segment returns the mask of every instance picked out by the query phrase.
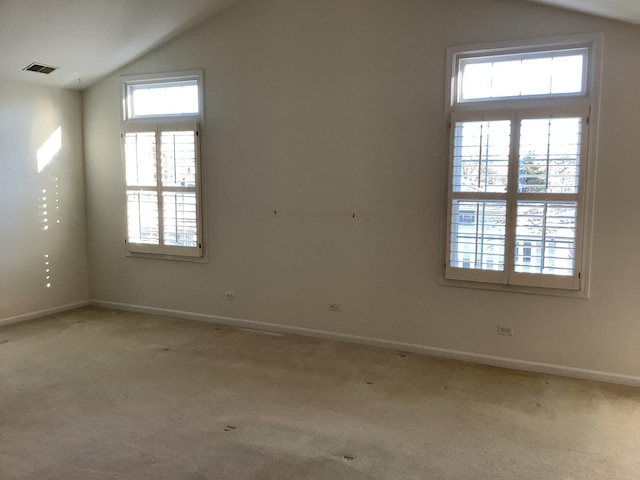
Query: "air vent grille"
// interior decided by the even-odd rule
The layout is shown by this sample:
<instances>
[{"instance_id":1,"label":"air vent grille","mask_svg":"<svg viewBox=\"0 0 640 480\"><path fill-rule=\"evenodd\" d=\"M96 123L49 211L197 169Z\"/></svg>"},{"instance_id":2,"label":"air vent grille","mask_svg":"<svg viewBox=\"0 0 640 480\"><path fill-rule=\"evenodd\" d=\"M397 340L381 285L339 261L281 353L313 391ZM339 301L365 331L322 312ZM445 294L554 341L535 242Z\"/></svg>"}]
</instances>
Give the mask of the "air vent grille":
<instances>
[{"instance_id":1,"label":"air vent grille","mask_svg":"<svg viewBox=\"0 0 640 480\"><path fill-rule=\"evenodd\" d=\"M58 67L55 67L37 63L32 63L22 70L36 72L38 73L47 74L47 75L58 69Z\"/></svg>"}]
</instances>

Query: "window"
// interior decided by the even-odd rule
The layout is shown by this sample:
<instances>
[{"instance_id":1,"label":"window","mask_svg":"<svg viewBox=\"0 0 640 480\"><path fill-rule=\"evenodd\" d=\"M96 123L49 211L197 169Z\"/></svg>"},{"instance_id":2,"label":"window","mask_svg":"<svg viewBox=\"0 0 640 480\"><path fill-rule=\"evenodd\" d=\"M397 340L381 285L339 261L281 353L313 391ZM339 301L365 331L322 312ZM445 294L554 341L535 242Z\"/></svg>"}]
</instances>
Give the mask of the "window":
<instances>
[{"instance_id":1,"label":"window","mask_svg":"<svg viewBox=\"0 0 640 480\"><path fill-rule=\"evenodd\" d=\"M547 51L460 58L458 67L459 91L458 102L465 102L524 97L582 95L586 93L585 75L589 53L588 48L581 48Z\"/></svg>"},{"instance_id":2,"label":"window","mask_svg":"<svg viewBox=\"0 0 640 480\"><path fill-rule=\"evenodd\" d=\"M176 257L202 257L202 243L200 173L199 124L202 118L201 83L201 73L194 72L167 76L126 77L122 82L123 100L123 127L122 138L125 169L127 223L126 240L129 252Z\"/></svg>"},{"instance_id":3,"label":"window","mask_svg":"<svg viewBox=\"0 0 640 480\"><path fill-rule=\"evenodd\" d=\"M595 69L597 37L582 37L538 45L450 50L451 93L447 108L449 113L450 137L446 239L445 280L521 288L535 287L547 289L583 290L586 269L588 226L587 204L590 200L589 149L590 133L595 111Z\"/></svg>"}]
</instances>

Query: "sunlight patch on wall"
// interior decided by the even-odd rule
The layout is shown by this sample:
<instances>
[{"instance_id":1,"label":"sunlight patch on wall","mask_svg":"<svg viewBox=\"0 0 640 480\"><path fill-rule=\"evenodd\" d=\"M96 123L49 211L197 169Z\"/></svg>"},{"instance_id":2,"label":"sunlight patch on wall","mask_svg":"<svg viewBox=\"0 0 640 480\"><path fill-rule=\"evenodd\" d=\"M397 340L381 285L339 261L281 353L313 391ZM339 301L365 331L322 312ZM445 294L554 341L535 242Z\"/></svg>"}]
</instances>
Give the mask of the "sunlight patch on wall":
<instances>
[{"instance_id":1,"label":"sunlight patch on wall","mask_svg":"<svg viewBox=\"0 0 640 480\"><path fill-rule=\"evenodd\" d=\"M40 219L39 221L44 231L48 231L53 226L52 223L61 224L60 218L56 219L59 215L60 205L60 200L58 178L55 176L56 185L53 194L46 189L41 190L42 195L39 199L39 213ZM49 203L55 201L55 204ZM52 194L54 198L51 198Z\"/></svg>"},{"instance_id":2,"label":"sunlight patch on wall","mask_svg":"<svg viewBox=\"0 0 640 480\"><path fill-rule=\"evenodd\" d=\"M39 203L39 221L45 236L45 243L51 243L52 230L61 223L59 214L60 210L59 177L51 177L47 179L47 183L51 183L55 180L55 189L47 188L43 188L40 192L41 196L38 197ZM44 286L48 289L52 288L53 284L52 261L48 252L44 254L43 264L44 262Z\"/></svg>"},{"instance_id":3,"label":"sunlight patch on wall","mask_svg":"<svg viewBox=\"0 0 640 480\"><path fill-rule=\"evenodd\" d=\"M51 288L51 270L50 265L49 256L50 255L46 254L44 255L45 261L44 263L45 267L45 285L46 289Z\"/></svg>"},{"instance_id":4,"label":"sunlight patch on wall","mask_svg":"<svg viewBox=\"0 0 640 480\"><path fill-rule=\"evenodd\" d=\"M61 126L59 126L50 136L37 151L37 159L38 173L41 173L43 170L51 161L61 148L62 146Z\"/></svg>"},{"instance_id":5,"label":"sunlight patch on wall","mask_svg":"<svg viewBox=\"0 0 640 480\"><path fill-rule=\"evenodd\" d=\"M49 228L48 224L49 220L48 215L49 217L48 210L49 205L48 203L47 190L43 188L42 193L43 194L40 198L40 202L41 202L39 206L40 210L40 223L43 224L43 230L47 231Z\"/></svg>"}]
</instances>

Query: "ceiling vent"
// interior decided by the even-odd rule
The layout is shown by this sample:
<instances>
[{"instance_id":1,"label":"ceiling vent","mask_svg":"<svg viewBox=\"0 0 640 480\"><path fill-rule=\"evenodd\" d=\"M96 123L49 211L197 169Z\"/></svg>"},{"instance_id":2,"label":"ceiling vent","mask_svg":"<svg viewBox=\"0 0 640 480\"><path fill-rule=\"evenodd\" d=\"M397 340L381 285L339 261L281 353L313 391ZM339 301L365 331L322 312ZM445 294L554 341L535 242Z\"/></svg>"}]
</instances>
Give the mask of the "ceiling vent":
<instances>
[{"instance_id":1,"label":"ceiling vent","mask_svg":"<svg viewBox=\"0 0 640 480\"><path fill-rule=\"evenodd\" d=\"M55 67L41 64L37 63L32 63L22 70L36 72L38 73L47 74L47 75L58 69L58 67Z\"/></svg>"}]
</instances>

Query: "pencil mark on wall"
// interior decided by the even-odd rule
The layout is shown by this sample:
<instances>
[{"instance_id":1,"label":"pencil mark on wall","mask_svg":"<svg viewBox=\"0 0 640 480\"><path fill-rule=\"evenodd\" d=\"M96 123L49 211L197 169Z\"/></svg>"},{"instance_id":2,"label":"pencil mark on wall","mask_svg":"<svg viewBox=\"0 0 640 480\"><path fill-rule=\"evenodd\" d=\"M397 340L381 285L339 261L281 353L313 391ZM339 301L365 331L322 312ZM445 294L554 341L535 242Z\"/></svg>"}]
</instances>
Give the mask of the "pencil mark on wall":
<instances>
[{"instance_id":1,"label":"pencil mark on wall","mask_svg":"<svg viewBox=\"0 0 640 480\"><path fill-rule=\"evenodd\" d=\"M321 219L352 220L364 222L371 222L371 215L362 212L346 211L348 212L338 211L322 211L306 210L284 209L276 209L272 210L272 217L295 219Z\"/></svg>"}]
</instances>

